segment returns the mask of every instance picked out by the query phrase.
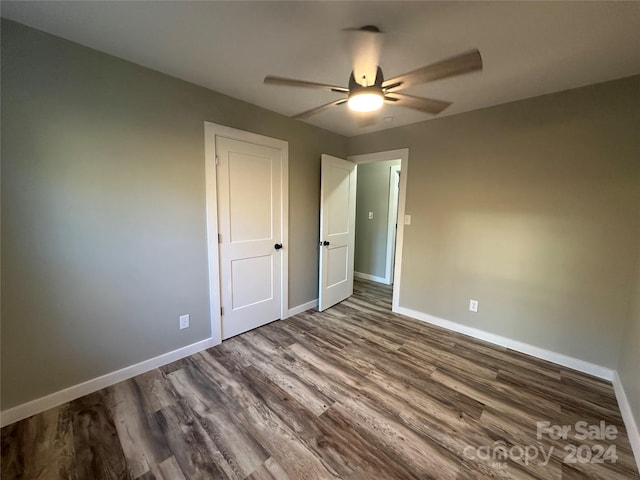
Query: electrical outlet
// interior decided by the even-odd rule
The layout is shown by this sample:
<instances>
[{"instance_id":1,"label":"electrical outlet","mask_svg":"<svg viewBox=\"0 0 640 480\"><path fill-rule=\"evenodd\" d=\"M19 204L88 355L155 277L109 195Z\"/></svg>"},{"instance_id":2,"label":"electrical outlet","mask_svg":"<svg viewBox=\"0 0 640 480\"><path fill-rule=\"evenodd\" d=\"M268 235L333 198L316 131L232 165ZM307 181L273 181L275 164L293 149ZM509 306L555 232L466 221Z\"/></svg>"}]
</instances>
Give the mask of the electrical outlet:
<instances>
[{"instance_id":1,"label":"electrical outlet","mask_svg":"<svg viewBox=\"0 0 640 480\"><path fill-rule=\"evenodd\" d=\"M185 314L187 315L181 315L179 318L179 327L180 329L184 329L189 328L190 324L190 318L189 314Z\"/></svg>"},{"instance_id":2,"label":"electrical outlet","mask_svg":"<svg viewBox=\"0 0 640 480\"><path fill-rule=\"evenodd\" d=\"M411 225L411 215L405 215L404 218L404 224L407 225Z\"/></svg>"},{"instance_id":3,"label":"electrical outlet","mask_svg":"<svg viewBox=\"0 0 640 480\"><path fill-rule=\"evenodd\" d=\"M473 312L478 312L478 308L479 304L478 300L470 299L469 304L469 310Z\"/></svg>"}]
</instances>

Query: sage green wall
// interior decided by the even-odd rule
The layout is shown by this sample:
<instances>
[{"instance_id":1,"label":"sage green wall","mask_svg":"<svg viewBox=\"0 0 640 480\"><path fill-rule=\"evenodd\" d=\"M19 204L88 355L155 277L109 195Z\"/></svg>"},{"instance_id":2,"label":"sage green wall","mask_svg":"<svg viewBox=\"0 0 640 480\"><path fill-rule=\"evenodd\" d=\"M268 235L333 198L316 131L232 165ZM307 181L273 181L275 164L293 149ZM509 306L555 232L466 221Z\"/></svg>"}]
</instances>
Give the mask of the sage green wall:
<instances>
[{"instance_id":1,"label":"sage green wall","mask_svg":"<svg viewBox=\"0 0 640 480\"><path fill-rule=\"evenodd\" d=\"M640 313L640 253L637 262L637 268L635 284L627 321L623 331L623 337L618 368L618 373L623 385L637 425L640 426Z\"/></svg>"},{"instance_id":2,"label":"sage green wall","mask_svg":"<svg viewBox=\"0 0 640 480\"><path fill-rule=\"evenodd\" d=\"M622 329L627 314L639 245L638 212L640 205L640 76L628 78L360 136L349 139L349 155L409 147L409 159L406 213L412 215L412 224L404 229L400 306L412 309L612 368L617 368ZM479 312L474 314L467 309L470 297L479 300Z\"/></svg>"},{"instance_id":3,"label":"sage green wall","mask_svg":"<svg viewBox=\"0 0 640 480\"><path fill-rule=\"evenodd\" d=\"M371 163L359 164L357 178L356 224L355 243L355 271L366 274L384 278L386 266L387 232L389 208L389 198L390 166L400 165L400 160L391 160ZM374 213L374 219L367 218L369 211Z\"/></svg>"},{"instance_id":4,"label":"sage green wall","mask_svg":"<svg viewBox=\"0 0 640 480\"><path fill-rule=\"evenodd\" d=\"M289 219L290 305L295 306L316 299L320 153L346 157L346 138L21 25L2 20L2 399L4 409L209 337L209 326L204 163L204 120L289 141L290 209ZM191 328L178 331L178 314L191 314Z\"/></svg>"}]
</instances>

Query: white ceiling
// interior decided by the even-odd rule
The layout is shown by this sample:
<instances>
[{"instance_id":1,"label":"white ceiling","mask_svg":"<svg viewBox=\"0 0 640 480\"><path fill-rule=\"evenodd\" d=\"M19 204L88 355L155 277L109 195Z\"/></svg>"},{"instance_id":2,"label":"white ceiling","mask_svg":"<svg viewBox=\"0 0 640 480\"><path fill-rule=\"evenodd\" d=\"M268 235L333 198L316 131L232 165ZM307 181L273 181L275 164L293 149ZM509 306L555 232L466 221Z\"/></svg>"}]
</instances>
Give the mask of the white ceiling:
<instances>
[{"instance_id":1,"label":"white ceiling","mask_svg":"<svg viewBox=\"0 0 640 480\"><path fill-rule=\"evenodd\" d=\"M2 1L2 16L289 116L341 97L337 93L262 84L263 77L268 74L346 86L351 67L341 30L373 24L386 33L381 65L388 78L474 48L481 50L485 70L412 88L405 92L454 102L439 117L640 73L640 2L595 2L402 2L398 1L354 2L305 2L79 1ZM426 120L434 116L388 105L381 111L377 125L361 128L346 106L336 107L310 118L308 123L349 136Z\"/></svg>"}]
</instances>

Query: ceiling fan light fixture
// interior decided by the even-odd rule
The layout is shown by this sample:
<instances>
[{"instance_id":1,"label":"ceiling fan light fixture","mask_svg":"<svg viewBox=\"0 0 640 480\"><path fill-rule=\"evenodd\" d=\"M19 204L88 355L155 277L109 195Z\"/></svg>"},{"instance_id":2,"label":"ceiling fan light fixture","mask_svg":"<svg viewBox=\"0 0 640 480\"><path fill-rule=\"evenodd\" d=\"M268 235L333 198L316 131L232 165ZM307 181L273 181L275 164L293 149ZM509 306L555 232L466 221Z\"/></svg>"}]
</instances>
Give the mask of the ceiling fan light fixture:
<instances>
[{"instance_id":1,"label":"ceiling fan light fixture","mask_svg":"<svg viewBox=\"0 0 640 480\"><path fill-rule=\"evenodd\" d=\"M370 112L375 111L381 108L384 102L384 97L381 91L374 90L365 90L363 91L355 92L350 95L347 102L348 106L352 111L359 112Z\"/></svg>"}]
</instances>

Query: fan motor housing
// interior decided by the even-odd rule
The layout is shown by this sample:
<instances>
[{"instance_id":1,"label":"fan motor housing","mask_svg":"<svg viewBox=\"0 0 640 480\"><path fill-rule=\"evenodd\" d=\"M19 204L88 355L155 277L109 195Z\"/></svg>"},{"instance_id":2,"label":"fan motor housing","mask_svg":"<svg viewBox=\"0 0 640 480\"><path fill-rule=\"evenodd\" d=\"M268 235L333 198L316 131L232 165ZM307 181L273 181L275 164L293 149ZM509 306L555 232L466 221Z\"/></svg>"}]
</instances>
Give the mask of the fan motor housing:
<instances>
[{"instance_id":1,"label":"fan motor housing","mask_svg":"<svg viewBox=\"0 0 640 480\"><path fill-rule=\"evenodd\" d=\"M359 93L363 90L375 89L375 91L382 92L382 84L384 81L383 73L381 68L382 67L378 66L375 81L373 85L363 85L357 82L352 71L349 80L349 89L350 95L356 91Z\"/></svg>"}]
</instances>

